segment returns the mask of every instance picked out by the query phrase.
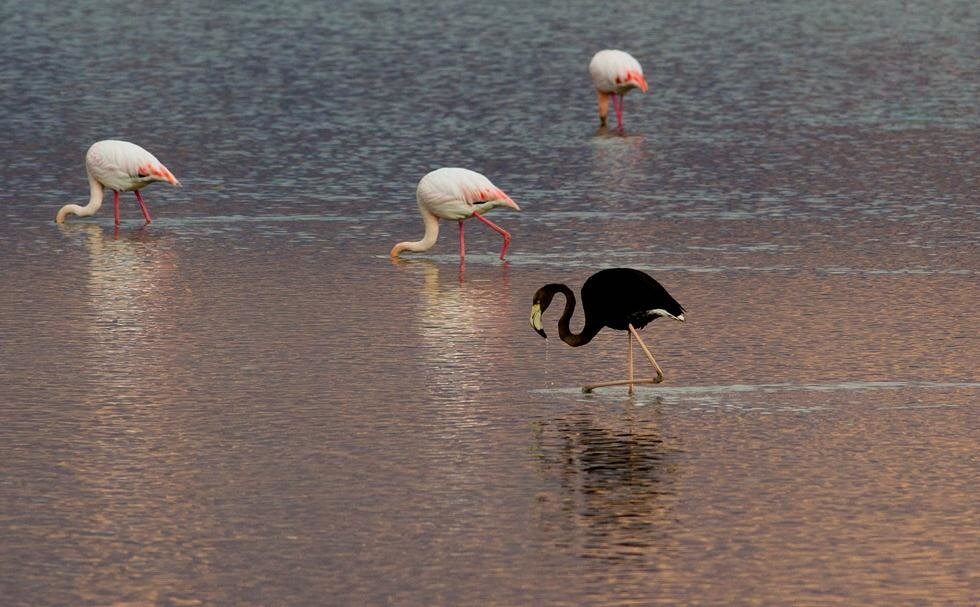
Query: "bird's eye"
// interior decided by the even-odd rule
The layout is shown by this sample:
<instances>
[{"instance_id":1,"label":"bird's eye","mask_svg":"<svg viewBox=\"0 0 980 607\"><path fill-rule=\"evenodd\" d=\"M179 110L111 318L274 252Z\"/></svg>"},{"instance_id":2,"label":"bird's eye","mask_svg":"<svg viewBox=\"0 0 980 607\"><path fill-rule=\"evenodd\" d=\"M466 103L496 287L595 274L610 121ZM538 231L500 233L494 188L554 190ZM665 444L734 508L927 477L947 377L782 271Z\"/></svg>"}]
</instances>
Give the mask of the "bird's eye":
<instances>
[{"instance_id":1,"label":"bird's eye","mask_svg":"<svg viewBox=\"0 0 980 607\"><path fill-rule=\"evenodd\" d=\"M148 173L144 174L143 172L138 172L138 177L141 178L145 178L149 176L149 174Z\"/></svg>"}]
</instances>

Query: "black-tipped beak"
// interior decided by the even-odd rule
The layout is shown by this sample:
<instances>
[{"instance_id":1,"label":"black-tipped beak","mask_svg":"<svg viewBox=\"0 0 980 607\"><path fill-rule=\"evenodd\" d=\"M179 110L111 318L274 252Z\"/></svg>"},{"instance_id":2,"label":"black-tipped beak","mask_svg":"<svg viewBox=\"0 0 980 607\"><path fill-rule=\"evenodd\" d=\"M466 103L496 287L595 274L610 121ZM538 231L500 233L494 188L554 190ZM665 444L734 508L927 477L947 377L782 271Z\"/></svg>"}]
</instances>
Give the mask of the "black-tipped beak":
<instances>
[{"instance_id":1,"label":"black-tipped beak","mask_svg":"<svg viewBox=\"0 0 980 607\"><path fill-rule=\"evenodd\" d=\"M534 304L531 309L530 322L531 327L543 338L548 338L544 330L541 321L541 310L540 305Z\"/></svg>"}]
</instances>

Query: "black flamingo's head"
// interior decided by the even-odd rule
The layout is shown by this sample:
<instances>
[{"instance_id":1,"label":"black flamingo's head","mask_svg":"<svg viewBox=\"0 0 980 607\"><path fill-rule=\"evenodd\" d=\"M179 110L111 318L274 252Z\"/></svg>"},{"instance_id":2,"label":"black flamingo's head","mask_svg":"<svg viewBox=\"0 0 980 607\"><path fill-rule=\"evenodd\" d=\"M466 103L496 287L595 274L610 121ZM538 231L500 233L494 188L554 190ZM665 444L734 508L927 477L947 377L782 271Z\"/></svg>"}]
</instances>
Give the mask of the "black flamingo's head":
<instances>
[{"instance_id":1,"label":"black flamingo's head","mask_svg":"<svg viewBox=\"0 0 980 607\"><path fill-rule=\"evenodd\" d=\"M559 291L559 285L553 284L548 284L537 290L533 297L530 318L530 325L542 338L547 338L541 321L541 317L544 312L550 305L555 293Z\"/></svg>"}]
</instances>

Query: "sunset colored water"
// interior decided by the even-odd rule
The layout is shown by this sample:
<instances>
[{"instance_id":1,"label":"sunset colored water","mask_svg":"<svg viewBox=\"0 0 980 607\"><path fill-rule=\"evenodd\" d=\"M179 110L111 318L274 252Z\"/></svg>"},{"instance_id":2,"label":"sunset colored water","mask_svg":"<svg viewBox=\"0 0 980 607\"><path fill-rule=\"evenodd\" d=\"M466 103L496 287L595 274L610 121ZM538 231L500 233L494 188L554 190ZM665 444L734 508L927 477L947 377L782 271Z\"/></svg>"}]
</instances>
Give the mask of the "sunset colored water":
<instances>
[{"instance_id":1,"label":"sunset colored water","mask_svg":"<svg viewBox=\"0 0 980 607\"><path fill-rule=\"evenodd\" d=\"M966 605L980 597L977 450L980 270L980 11L972 2L623 3L433 3L424 8L380 2L323 7L289 1L214 9L192 4L29 4L0 8L0 84L4 91L0 209L0 603L7 605ZM687 322L655 321L641 333L666 373L663 385L581 394L582 384L625 375L626 336L611 330L575 350L557 340L558 305L545 313L546 341L527 326L531 297L543 283L565 282L577 292L589 274L606 267L634 267L654 275L687 309ZM469 221L465 267L458 260L455 224L446 224L434 249L393 262L387 255L393 243L422 237L414 185L439 165L482 171L522 206L488 215L514 235L506 264L497 259L499 236ZM122 226L114 231L110 203L92 218L53 223L58 207L88 199L83 153L105 137L132 140L152 151L184 184L142 190L155 220L144 228L133 194L123 193ZM600 130L586 67L593 51L606 47L627 49L643 63L650 91L625 97L625 131Z\"/></svg>"}]
</instances>

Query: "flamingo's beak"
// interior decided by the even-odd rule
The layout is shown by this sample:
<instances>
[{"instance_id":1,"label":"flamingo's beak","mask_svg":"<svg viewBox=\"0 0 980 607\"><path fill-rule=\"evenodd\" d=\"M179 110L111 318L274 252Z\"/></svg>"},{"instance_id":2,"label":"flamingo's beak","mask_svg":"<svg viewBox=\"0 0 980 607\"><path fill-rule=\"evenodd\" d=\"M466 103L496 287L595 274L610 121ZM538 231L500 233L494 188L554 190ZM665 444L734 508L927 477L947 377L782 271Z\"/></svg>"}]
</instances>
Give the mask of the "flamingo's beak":
<instances>
[{"instance_id":1,"label":"flamingo's beak","mask_svg":"<svg viewBox=\"0 0 980 607\"><path fill-rule=\"evenodd\" d=\"M531 309L530 322L531 327L540 335L544 338L548 338L543 328L541 318L542 312L539 304L534 304Z\"/></svg>"}]
</instances>

